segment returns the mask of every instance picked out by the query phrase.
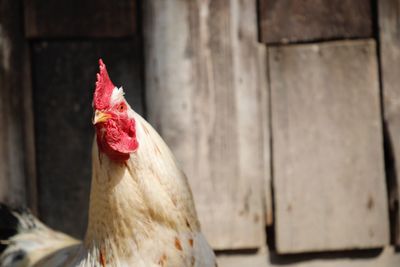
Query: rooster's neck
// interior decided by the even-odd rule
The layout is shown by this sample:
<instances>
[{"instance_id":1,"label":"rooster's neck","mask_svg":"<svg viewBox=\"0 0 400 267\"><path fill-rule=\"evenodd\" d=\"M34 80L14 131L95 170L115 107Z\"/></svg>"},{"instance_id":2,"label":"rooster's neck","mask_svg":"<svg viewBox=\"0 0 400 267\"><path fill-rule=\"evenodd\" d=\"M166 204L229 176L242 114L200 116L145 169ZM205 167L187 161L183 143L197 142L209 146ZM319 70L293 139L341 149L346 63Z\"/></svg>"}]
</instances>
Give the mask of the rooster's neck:
<instances>
[{"instance_id":1,"label":"rooster's neck","mask_svg":"<svg viewBox=\"0 0 400 267\"><path fill-rule=\"evenodd\" d=\"M137 115L135 119L137 123L137 136L139 143L139 147L137 151L131 154L130 159L124 163L114 162L98 150L96 141L93 145L92 157L93 163L91 193L90 198L88 227L84 243L88 249L111 251L120 255L144 246L142 245L143 240L159 240L158 229L168 229L174 233L184 232L199 231L199 226L190 189L185 177L179 169L169 149L151 126Z\"/></svg>"},{"instance_id":2,"label":"rooster's neck","mask_svg":"<svg viewBox=\"0 0 400 267\"><path fill-rule=\"evenodd\" d=\"M89 210L88 226L85 239L86 248L95 247L102 250L123 251L125 246L132 248L135 244L135 239L140 238L147 233L146 225L149 221L149 213L142 200L143 196L139 188L138 181L134 170L130 169L127 163L120 163L111 161L106 155L98 151L96 142L94 142L92 179Z\"/></svg>"}]
</instances>

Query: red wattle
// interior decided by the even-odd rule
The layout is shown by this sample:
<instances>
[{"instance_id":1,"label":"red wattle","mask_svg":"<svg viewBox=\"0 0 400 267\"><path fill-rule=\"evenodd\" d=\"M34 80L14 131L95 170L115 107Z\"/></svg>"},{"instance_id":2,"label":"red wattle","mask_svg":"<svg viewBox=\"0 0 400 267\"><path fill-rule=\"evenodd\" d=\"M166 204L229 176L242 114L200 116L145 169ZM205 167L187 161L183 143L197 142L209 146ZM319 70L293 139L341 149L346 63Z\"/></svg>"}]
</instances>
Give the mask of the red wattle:
<instances>
[{"instance_id":1,"label":"red wattle","mask_svg":"<svg viewBox=\"0 0 400 267\"><path fill-rule=\"evenodd\" d=\"M107 121L96 126L97 136L97 143L100 150L108 156L111 160L118 161L125 161L129 159L130 153L135 152L138 147L138 142L136 138L135 121L132 119L114 119L112 118Z\"/></svg>"}]
</instances>

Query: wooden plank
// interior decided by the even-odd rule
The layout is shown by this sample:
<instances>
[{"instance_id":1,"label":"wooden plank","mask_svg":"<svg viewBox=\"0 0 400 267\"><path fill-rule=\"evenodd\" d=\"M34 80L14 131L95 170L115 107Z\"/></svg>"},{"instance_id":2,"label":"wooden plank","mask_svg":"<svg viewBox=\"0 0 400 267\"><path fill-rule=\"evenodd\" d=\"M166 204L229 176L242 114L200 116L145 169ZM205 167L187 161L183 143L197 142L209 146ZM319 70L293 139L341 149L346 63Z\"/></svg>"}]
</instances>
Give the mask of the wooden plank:
<instances>
[{"instance_id":1,"label":"wooden plank","mask_svg":"<svg viewBox=\"0 0 400 267\"><path fill-rule=\"evenodd\" d=\"M24 132L24 150L26 190L28 204L27 205L31 211L34 215L39 216L38 211L38 202L37 181L36 158L35 139L34 122L33 107L32 84L30 53L26 42L26 46L24 52L25 62L23 71L24 75L22 82L23 96L22 104L24 120L23 130Z\"/></svg>"},{"instance_id":2,"label":"wooden plank","mask_svg":"<svg viewBox=\"0 0 400 267\"><path fill-rule=\"evenodd\" d=\"M98 58L102 57L108 68L115 85L124 87L127 99L138 113L143 113L143 98L139 72L140 52L137 41L110 41L100 41L36 42L33 46L34 101L37 154L38 182L40 196L39 203L41 218L50 226L81 238L85 232L87 215L91 174L91 149L94 132L91 122L92 114L92 98L98 65Z\"/></svg>"},{"instance_id":3,"label":"wooden plank","mask_svg":"<svg viewBox=\"0 0 400 267\"><path fill-rule=\"evenodd\" d=\"M260 124L262 128L263 134L263 160L264 158L263 166L264 188L265 222L267 226L272 226L273 222L273 202L272 191L271 168L271 154L270 117L270 113L269 94L270 94L268 78L267 61L267 50L265 45L261 44L258 47L258 85L260 89L261 120Z\"/></svg>"},{"instance_id":4,"label":"wooden plank","mask_svg":"<svg viewBox=\"0 0 400 267\"><path fill-rule=\"evenodd\" d=\"M30 174L29 179L34 180L34 173L26 172L26 165L31 165L29 154L25 150L26 141L24 131L28 137L30 133L28 128L24 127L24 106L26 106L24 100L30 90L29 83L24 82L29 79L29 74L27 70L28 58L28 48L22 32L22 16L20 12L22 5L21 1L0 1L0 107L0 120L1 124L0 139L0 201L15 206L28 205L35 211L35 205L34 201L28 203L29 200L34 200L34 190L27 189L25 175Z\"/></svg>"},{"instance_id":5,"label":"wooden plank","mask_svg":"<svg viewBox=\"0 0 400 267\"><path fill-rule=\"evenodd\" d=\"M193 192L203 232L213 247L219 249L256 247L264 243L264 227L262 196L263 192L263 162L260 93L258 82L258 54L256 38L256 1L169 1L153 0L144 2L144 33L146 76L146 95L148 106L148 118L167 142L188 176Z\"/></svg>"},{"instance_id":6,"label":"wooden plank","mask_svg":"<svg viewBox=\"0 0 400 267\"><path fill-rule=\"evenodd\" d=\"M25 6L25 27L27 37L32 38L59 37L111 37L132 36L136 30L136 15L135 0L121 0L117 1L99 0L88 0L84 1L76 0L64 0L60 1L42 0L24 0Z\"/></svg>"},{"instance_id":7,"label":"wooden plank","mask_svg":"<svg viewBox=\"0 0 400 267\"><path fill-rule=\"evenodd\" d=\"M290 46L270 48L269 53L271 88L274 183L277 249L280 253L290 253L310 251L337 250L378 247L387 244L389 235L388 224L387 197L385 182L382 133L375 42L366 40Z\"/></svg>"},{"instance_id":8,"label":"wooden plank","mask_svg":"<svg viewBox=\"0 0 400 267\"><path fill-rule=\"evenodd\" d=\"M371 6L371 0L311 0L307 1L287 0L260 0L260 35L262 42L267 43L277 43L300 42L315 40L323 40L332 39L373 37L373 28Z\"/></svg>"},{"instance_id":9,"label":"wooden plank","mask_svg":"<svg viewBox=\"0 0 400 267\"><path fill-rule=\"evenodd\" d=\"M386 150L388 158L387 161L390 163L388 175L389 197L389 202L391 213L393 242L400 246L400 220L399 216L400 212L399 202L400 190L400 142L398 142L400 131L400 92L399 88L400 80L399 74L400 66L400 0L383 0L379 2L379 29L381 64L381 68L382 82L385 126L386 140Z\"/></svg>"}]
</instances>

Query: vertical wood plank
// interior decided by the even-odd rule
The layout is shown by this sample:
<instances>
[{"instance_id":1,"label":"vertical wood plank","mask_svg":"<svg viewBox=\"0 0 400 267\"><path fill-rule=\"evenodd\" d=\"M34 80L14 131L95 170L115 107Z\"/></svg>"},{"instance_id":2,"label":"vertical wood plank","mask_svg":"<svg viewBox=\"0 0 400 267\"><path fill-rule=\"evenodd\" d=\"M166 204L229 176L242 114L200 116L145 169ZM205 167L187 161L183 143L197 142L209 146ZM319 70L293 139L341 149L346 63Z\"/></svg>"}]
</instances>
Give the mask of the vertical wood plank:
<instances>
[{"instance_id":1,"label":"vertical wood plank","mask_svg":"<svg viewBox=\"0 0 400 267\"><path fill-rule=\"evenodd\" d=\"M0 201L16 206L27 205L27 199L32 197L34 201L34 188L31 190L26 188L25 172L27 164L34 164L34 162L27 162L31 159L25 150L25 141L24 129L29 130L24 127L24 117L25 109L24 98L29 97L28 93L30 89L25 81L29 80L27 68L28 56L27 44L24 39L23 30L23 26L22 5L21 1L0 1L0 120L1 124L0 139ZM31 177L27 177L34 180L34 172L30 172ZM30 205L35 211L35 203L31 202Z\"/></svg>"},{"instance_id":2,"label":"vertical wood plank","mask_svg":"<svg viewBox=\"0 0 400 267\"><path fill-rule=\"evenodd\" d=\"M265 45L261 44L258 47L258 84L260 91L261 120L260 124L262 128L263 134L263 160L264 158L263 166L264 188L265 222L267 226L271 226L273 223L273 202L272 191L271 168L271 157L270 116L270 101L269 97L270 91L268 79L268 72L267 68L268 64L267 59L267 49Z\"/></svg>"},{"instance_id":3,"label":"vertical wood plank","mask_svg":"<svg viewBox=\"0 0 400 267\"><path fill-rule=\"evenodd\" d=\"M39 208L41 219L50 226L81 238L85 231L87 216L91 175L91 149L94 132L91 121L92 115L92 99L98 67L98 60L101 56L107 65L115 86L123 86L128 101L137 112L143 113L143 99L141 81L139 73L140 51L136 40L100 40L96 41L54 41L50 42L40 41L33 44L34 103L39 194L40 192Z\"/></svg>"},{"instance_id":4,"label":"vertical wood plank","mask_svg":"<svg viewBox=\"0 0 400 267\"><path fill-rule=\"evenodd\" d=\"M156 127L173 151L188 176L193 192L203 231L215 249L224 249L258 247L264 242L262 199L263 189L262 173L263 163L260 93L258 71L258 61L256 17L256 1L167 1L153 0L144 2L144 17L146 81L146 91L149 121Z\"/></svg>"},{"instance_id":5,"label":"vertical wood plank","mask_svg":"<svg viewBox=\"0 0 400 267\"><path fill-rule=\"evenodd\" d=\"M384 113L386 138L390 156L387 160L393 160L393 164L391 172L387 174L389 177L389 202L392 217L394 241L397 245L400 245L400 220L399 216L400 212L399 200L400 192L400 144L399 140L400 132L400 89L399 91L400 80L400 0L383 0L378 2L379 16L379 28L381 67Z\"/></svg>"},{"instance_id":6,"label":"vertical wood plank","mask_svg":"<svg viewBox=\"0 0 400 267\"><path fill-rule=\"evenodd\" d=\"M274 181L277 248L279 252L285 253L379 247L388 243L388 218L383 156L378 77L375 46L374 41L347 41L322 44L302 45L269 48L269 60L271 75Z\"/></svg>"},{"instance_id":7,"label":"vertical wood plank","mask_svg":"<svg viewBox=\"0 0 400 267\"><path fill-rule=\"evenodd\" d=\"M34 215L39 216L38 209L38 197L36 160L35 138L33 106L32 83L30 53L26 47L24 51L25 57L25 62L23 71L24 75L24 79L22 80L23 88L23 96L22 105L24 120L23 130L24 134L24 150L26 185L26 191L28 204L27 205L31 211Z\"/></svg>"}]
</instances>

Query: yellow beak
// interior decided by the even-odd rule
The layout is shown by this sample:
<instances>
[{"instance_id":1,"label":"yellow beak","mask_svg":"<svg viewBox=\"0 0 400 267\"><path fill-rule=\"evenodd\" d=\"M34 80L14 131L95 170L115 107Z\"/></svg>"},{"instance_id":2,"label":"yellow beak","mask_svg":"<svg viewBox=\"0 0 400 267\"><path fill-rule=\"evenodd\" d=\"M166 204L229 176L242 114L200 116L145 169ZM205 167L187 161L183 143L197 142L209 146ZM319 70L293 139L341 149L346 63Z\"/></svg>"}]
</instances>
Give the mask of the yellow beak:
<instances>
[{"instance_id":1,"label":"yellow beak","mask_svg":"<svg viewBox=\"0 0 400 267\"><path fill-rule=\"evenodd\" d=\"M111 118L111 115L110 115L106 113L104 113L100 111L96 110L95 113L93 120L93 123L94 125L98 123L105 122L110 118Z\"/></svg>"}]
</instances>

